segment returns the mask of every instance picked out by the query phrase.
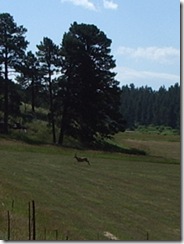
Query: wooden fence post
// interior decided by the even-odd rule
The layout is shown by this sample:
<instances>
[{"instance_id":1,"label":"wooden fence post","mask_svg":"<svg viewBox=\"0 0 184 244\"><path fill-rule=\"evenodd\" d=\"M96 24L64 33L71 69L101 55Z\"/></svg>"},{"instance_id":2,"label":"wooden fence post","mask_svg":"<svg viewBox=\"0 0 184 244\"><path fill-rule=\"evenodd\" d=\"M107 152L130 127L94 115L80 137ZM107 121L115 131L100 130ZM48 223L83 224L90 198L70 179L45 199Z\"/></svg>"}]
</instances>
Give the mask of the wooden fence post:
<instances>
[{"instance_id":1,"label":"wooden fence post","mask_svg":"<svg viewBox=\"0 0 184 244\"><path fill-rule=\"evenodd\" d=\"M7 233L8 231L7 238L9 241L10 239L11 228L10 219L10 213L11 212L7 211L7 216L8 224L7 228L8 226Z\"/></svg>"},{"instance_id":2,"label":"wooden fence post","mask_svg":"<svg viewBox=\"0 0 184 244\"><path fill-rule=\"evenodd\" d=\"M33 199L32 202L32 220L33 234L33 240L36 240L36 226L35 211L35 203Z\"/></svg>"},{"instance_id":3,"label":"wooden fence post","mask_svg":"<svg viewBox=\"0 0 184 244\"><path fill-rule=\"evenodd\" d=\"M29 236L29 240L31 240L31 204L32 203L28 202L28 226Z\"/></svg>"}]
</instances>

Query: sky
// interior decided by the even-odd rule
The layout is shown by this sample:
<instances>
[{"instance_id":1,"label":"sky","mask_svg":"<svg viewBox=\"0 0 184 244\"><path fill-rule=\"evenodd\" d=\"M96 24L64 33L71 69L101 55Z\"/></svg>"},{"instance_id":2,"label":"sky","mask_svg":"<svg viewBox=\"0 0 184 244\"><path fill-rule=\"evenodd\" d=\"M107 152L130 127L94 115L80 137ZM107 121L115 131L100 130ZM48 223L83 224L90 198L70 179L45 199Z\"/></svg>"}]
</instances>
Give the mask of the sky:
<instances>
[{"instance_id":1,"label":"sky","mask_svg":"<svg viewBox=\"0 0 184 244\"><path fill-rule=\"evenodd\" d=\"M40 44L44 36L52 39L55 44L60 45L65 32L68 32L71 25L75 20L78 23L93 24L106 34L106 36L112 40L111 49L111 53L116 61L116 67L113 71L117 73L116 78L120 83L120 86L133 84L137 87L145 86L152 87L152 89L157 90L163 85L167 88L176 83L180 83L180 1L176 0L0 0L0 13L8 13L12 15L17 25L22 25L27 29L26 38L30 43L26 51L37 51L36 45Z\"/></svg>"}]
</instances>

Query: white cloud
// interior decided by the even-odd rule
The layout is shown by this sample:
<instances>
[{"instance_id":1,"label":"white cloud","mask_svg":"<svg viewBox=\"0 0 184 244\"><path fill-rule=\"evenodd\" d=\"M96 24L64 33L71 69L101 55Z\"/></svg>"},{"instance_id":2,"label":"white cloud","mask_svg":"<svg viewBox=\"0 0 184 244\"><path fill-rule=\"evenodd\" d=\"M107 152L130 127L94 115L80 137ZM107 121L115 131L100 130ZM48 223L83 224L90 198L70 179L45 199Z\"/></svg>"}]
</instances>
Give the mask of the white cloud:
<instances>
[{"instance_id":1,"label":"white cloud","mask_svg":"<svg viewBox=\"0 0 184 244\"><path fill-rule=\"evenodd\" d=\"M61 0L61 3L68 2L73 4L73 5L82 7L89 10L99 11L101 7L98 4L98 6L94 4L95 3L91 0ZM114 2L112 1L114 0L103 0L103 7L106 9L116 10L118 8L118 4Z\"/></svg>"},{"instance_id":2,"label":"white cloud","mask_svg":"<svg viewBox=\"0 0 184 244\"><path fill-rule=\"evenodd\" d=\"M180 83L180 76L173 74L168 73L156 72L147 71L131 69L127 67L116 67L115 72L117 72L117 80L119 80L121 85L123 85L133 83L136 85L134 86L143 86L147 85L152 87L155 89L157 89L164 85L167 87L168 87L176 83Z\"/></svg>"},{"instance_id":3,"label":"white cloud","mask_svg":"<svg viewBox=\"0 0 184 244\"><path fill-rule=\"evenodd\" d=\"M116 9L118 8L118 4L113 2L112 0L103 0L103 2L104 8L109 9L117 10Z\"/></svg>"},{"instance_id":4,"label":"white cloud","mask_svg":"<svg viewBox=\"0 0 184 244\"><path fill-rule=\"evenodd\" d=\"M172 47L161 47L163 48L155 47L144 47L146 48L141 47L135 48L131 48L122 46L118 48L117 54L118 54L126 56L137 59L145 59L154 61L162 63L171 63L175 58L179 59L180 55L180 50Z\"/></svg>"},{"instance_id":5,"label":"white cloud","mask_svg":"<svg viewBox=\"0 0 184 244\"><path fill-rule=\"evenodd\" d=\"M92 2L89 0L61 0L61 2L69 2L77 6L80 6L90 10L94 10L96 11L97 9L93 2Z\"/></svg>"}]
</instances>

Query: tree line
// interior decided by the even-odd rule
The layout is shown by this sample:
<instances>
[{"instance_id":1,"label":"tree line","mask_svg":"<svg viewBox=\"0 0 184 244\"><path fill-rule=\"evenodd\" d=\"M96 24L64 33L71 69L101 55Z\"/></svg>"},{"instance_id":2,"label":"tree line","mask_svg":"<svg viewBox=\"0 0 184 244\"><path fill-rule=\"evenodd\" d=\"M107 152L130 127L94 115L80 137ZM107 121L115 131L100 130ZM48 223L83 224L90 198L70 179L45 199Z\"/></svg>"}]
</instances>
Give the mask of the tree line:
<instances>
[{"instance_id":1,"label":"tree line","mask_svg":"<svg viewBox=\"0 0 184 244\"><path fill-rule=\"evenodd\" d=\"M57 143L62 144L64 136L69 135L80 140L83 144L88 144L97 140L103 140L124 129L124 121L120 109L120 98L121 90L119 87L119 83L115 78L116 74L112 71L115 66L115 61L111 53L110 47L112 42L105 34L94 25L73 23L69 29L69 31L64 34L60 45L56 45L50 38L46 37L38 44L36 53L27 50L28 42L25 36L27 29L22 26L18 26L14 20L13 16L8 13L2 13L0 16L0 120L0 132L8 135L11 125L10 121L21 115L20 107L21 103L30 103L33 115L36 107L43 107L48 109L48 119L51 125L53 138L53 143ZM56 135L56 126L60 128L59 135Z\"/></svg>"},{"instance_id":2,"label":"tree line","mask_svg":"<svg viewBox=\"0 0 184 244\"><path fill-rule=\"evenodd\" d=\"M160 87L158 91L151 90L152 88L145 86L146 87L135 88L134 84L127 85L122 87L121 94L121 112L123 116L126 120L126 127L131 129L135 128L140 125L144 125L146 126L151 124L156 126L160 126L162 125L171 127L171 128L179 130L180 128L180 87L178 83L174 84L167 89L163 86Z\"/></svg>"}]
</instances>

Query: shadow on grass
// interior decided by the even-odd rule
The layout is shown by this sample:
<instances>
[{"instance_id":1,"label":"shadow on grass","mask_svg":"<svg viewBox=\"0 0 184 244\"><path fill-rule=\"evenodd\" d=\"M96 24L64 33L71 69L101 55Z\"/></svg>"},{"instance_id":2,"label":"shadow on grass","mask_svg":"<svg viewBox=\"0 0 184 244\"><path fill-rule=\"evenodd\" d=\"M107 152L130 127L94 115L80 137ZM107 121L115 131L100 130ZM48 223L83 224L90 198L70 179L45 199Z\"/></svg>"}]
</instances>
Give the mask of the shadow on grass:
<instances>
[{"instance_id":1,"label":"shadow on grass","mask_svg":"<svg viewBox=\"0 0 184 244\"><path fill-rule=\"evenodd\" d=\"M146 155L146 152L142 150L134 148L123 148L119 146L106 141L100 140L96 140L95 142L91 143L87 143L83 144L77 140L73 138L66 138L68 139L64 141L66 142L62 145L64 147L76 149L81 150L92 150L110 152L117 152L125 154L140 155Z\"/></svg>"},{"instance_id":2,"label":"shadow on grass","mask_svg":"<svg viewBox=\"0 0 184 244\"><path fill-rule=\"evenodd\" d=\"M63 147L76 149L83 150L89 149L92 150L100 151L113 152L117 152L125 154L134 155L146 155L146 152L143 150L138 149L134 148L123 148L117 145L104 141L97 141L91 144L87 145L83 145L77 141L73 140L74 141L69 141L66 144L62 145ZM12 139L13 139L27 143L27 144L36 145L51 144L42 141L35 137L28 136L27 134L22 133L18 133L14 134L12 133L10 137Z\"/></svg>"},{"instance_id":3,"label":"shadow on grass","mask_svg":"<svg viewBox=\"0 0 184 244\"><path fill-rule=\"evenodd\" d=\"M33 145L38 145L47 144L42 141L34 137L28 136L26 135L28 134L22 133L12 133L7 137L18 141L21 141L28 144Z\"/></svg>"},{"instance_id":4,"label":"shadow on grass","mask_svg":"<svg viewBox=\"0 0 184 244\"><path fill-rule=\"evenodd\" d=\"M111 152L117 152L126 154L135 155L146 155L146 152L142 150L134 148L123 148L117 145L112 144L107 142L98 142L90 146L91 149L98 150L106 151Z\"/></svg>"}]
</instances>

